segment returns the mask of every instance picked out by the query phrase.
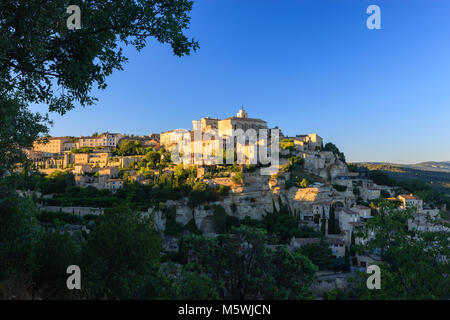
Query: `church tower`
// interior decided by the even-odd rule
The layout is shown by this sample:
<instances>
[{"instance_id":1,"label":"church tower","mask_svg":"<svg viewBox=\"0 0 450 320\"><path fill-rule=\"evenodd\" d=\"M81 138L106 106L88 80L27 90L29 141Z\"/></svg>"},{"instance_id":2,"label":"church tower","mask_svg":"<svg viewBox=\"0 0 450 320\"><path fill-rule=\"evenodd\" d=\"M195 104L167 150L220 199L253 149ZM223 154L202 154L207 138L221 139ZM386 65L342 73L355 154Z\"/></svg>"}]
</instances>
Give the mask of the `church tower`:
<instances>
[{"instance_id":1,"label":"church tower","mask_svg":"<svg viewBox=\"0 0 450 320\"><path fill-rule=\"evenodd\" d=\"M240 118L248 118L248 115L244 109L244 107L242 106L240 111L237 113L237 117Z\"/></svg>"}]
</instances>

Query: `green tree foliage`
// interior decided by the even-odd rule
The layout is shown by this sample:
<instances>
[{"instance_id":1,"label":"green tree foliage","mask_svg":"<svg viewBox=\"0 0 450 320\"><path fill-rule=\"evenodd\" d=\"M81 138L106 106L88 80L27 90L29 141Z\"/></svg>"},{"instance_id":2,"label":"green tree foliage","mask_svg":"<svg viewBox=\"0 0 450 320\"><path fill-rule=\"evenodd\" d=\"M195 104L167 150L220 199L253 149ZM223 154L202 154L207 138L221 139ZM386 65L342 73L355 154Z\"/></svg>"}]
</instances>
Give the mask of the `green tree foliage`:
<instances>
[{"instance_id":1,"label":"green tree foliage","mask_svg":"<svg viewBox=\"0 0 450 320\"><path fill-rule=\"evenodd\" d=\"M327 220L324 212L322 212L321 218L320 220L321 224L320 231L322 235L325 235L326 232L326 228Z\"/></svg>"},{"instance_id":2,"label":"green tree foliage","mask_svg":"<svg viewBox=\"0 0 450 320\"><path fill-rule=\"evenodd\" d=\"M341 192L345 192L347 190L347 186L337 185L339 184L333 184L333 187L336 191Z\"/></svg>"},{"instance_id":3,"label":"green tree foliage","mask_svg":"<svg viewBox=\"0 0 450 320\"><path fill-rule=\"evenodd\" d=\"M192 7L192 2L187 0L175 1L111 1L103 1L101 6L94 2L86 1L78 2L82 15L82 28L78 30L69 30L65 24L69 15L66 11L68 3L62 0L46 1L31 0L26 2L8 1L1 1L0 9L0 87L10 92L21 92L25 102L43 103L48 104L50 111L56 111L62 114L74 107L76 102L83 106L91 105L96 99L89 94L94 86L104 90L106 86L105 80L115 69L122 70L127 59L123 54L123 46L131 45L140 51L151 37L162 43L169 43L175 55L183 56L198 48L198 43L187 38L183 33L188 27L190 20L188 13Z\"/></svg>"},{"instance_id":4,"label":"green tree foliage","mask_svg":"<svg viewBox=\"0 0 450 320\"><path fill-rule=\"evenodd\" d=\"M379 191L381 192L380 193L381 197L385 198L389 198L390 197L390 193L387 191L383 189Z\"/></svg>"},{"instance_id":5,"label":"green tree foliage","mask_svg":"<svg viewBox=\"0 0 450 320\"><path fill-rule=\"evenodd\" d=\"M232 177L232 179L233 183L238 184L242 184L243 182L243 176L242 172L236 172Z\"/></svg>"},{"instance_id":6,"label":"green tree foliage","mask_svg":"<svg viewBox=\"0 0 450 320\"><path fill-rule=\"evenodd\" d=\"M133 141L134 140L122 140L118 148L115 152L116 155L121 156L145 155L145 150L142 145L141 141L137 140Z\"/></svg>"},{"instance_id":7,"label":"green tree foliage","mask_svg":"<svg viewBox=\"0 0 450 320\"><path fill-rule=\"evenodd\" d=\"M75 181L73 173L69 171L66 172L62 171L55 171L45 177L40 187L42 193L46 194L51 193L65 193L68 188L75 185Z\"/></svg>"},{"instance_id":8,"label":"green tree foliage","mask_svg":"<svg viewBox=\"0 0 450 320\"><path fill-rule=\"evenodd\" d=\"M302 237L305 233L305 229L299 229L299 219L298 215L292 213L287 206L282 204L281 199L279 199L279 209L277 209L274 203L272 212L266 213L261 220L254 220L247 216L241 221L241 224L266 230L269 235L274 237L280 243L285 244L289 242L292 237Z\"/></svg>"},{"instance_id":9,"label":"green tree foliage","mask_svg":"<svg viewBox=\"0 0 450 320\"><path fill-rule=\"evenodd\" d=\"M266 248L265 243L266 234L264 230L243 226L234 229L233 234L222 235L216 238L209 238L202 236L191 236L187 241L188 254L189 258L188 268L196 272L208 274L216 285L221 298L242 299L255 299L259 298L270 299L303 299L311 296L309 289L317 269L310 260L302 255L289 253L285 246L274 249Z\"/></svg>"},{"instance_id":10,"label":"green tree foliage","mask_svg":"<svg viewBox=\"0 0 450 320\"><path fill-rule=\"evenodd\" d=\"M182 224L176 221L176 208L174 207L169 207L171 208L166 208L163 210L164 216L166 219L165 230L165 234L169 236L177 236L181 235L183 231L183 227Z\"/></svg>"},{"instance_id":11,"label":"green tree foliage","mask_svg":"<svg viewBox=\"0 0 450 320\"><path fill-rule=\"evenodd\" d=\"M4 175L5 170L11 171L20 163L25 164L27 158L22 149L32 147L33 143L40 135L44 135L48 133L47 125L50 124L47 116L43 116L39 114L30 112L20 98L15 95L9 94L7 88L1 86L3 79L0 79L0 117L1 121L0 132L0 177ZM0 66L1 64L1 57L3 52L0 48ZM3 69L0 67L0 74L3 74ZM0 32L0 38L5 35ZM4 5L2 1L0 8ZM4 13L1 11L0 16ZM0 18L0 25L2 23Z\"/></svg>"},{"instance_id":12,"label":"green tree foliage","mask_svg":"<svg viewBox=\"0 0 450 320\"><path fill-rule=\"evenodd\" d=\"M361 284L357 296L362 299L450 299L450 280L448 276L450 269L449 264L444 259L450 255L450 246L448 234L440 232L425 232L408 230L406 226L407 219L411 218L411 212L400 210L386 204L380 208L379 214L367 223L365 237L371 231L375 232L375 238L370 241L367 248L368 251L378 250L383 261L380 265L381 271L381 290L367 290L364 280Z\"/></svg>"},{"instance_id":13,"label":"green tree foliage","mask_svg":"<svg viewBox=\"0 0 450 320\"><path fill-rule=\"evenodd\" d=\"M181 274L176 278L174 282L175 292L173 298L177 299L188 300L215 300L219 299L219 295L217 290L217 286L211 278L204 274L183 270Z\"/></svg>"},{"instance_id":14,"label":"green tree foliage","mask_svg":"<svg viewBox=\"0 0 450 320\"><path fill-rule=\"evenodd\" d=\"M34 0L23 2L7 0L0 2L0 106L0 118L2 122L0 129L0 176L6 170L10 170L18 163L24 163L25 159L23 148L31 147L34 140L40 136L48 134L49 117L28 111L28 103L43 103L49 105L49 110L63 114L77 105L85 106L92 105L97 99L91 95L91 88L106 89L106 78L115 70L122 70L127 60L123 53L123 46L131 45L140 51L151 37L162 43L168 43L176 56L187 55L198 48L198 43L187 38L184 34L190 23L189 13L192 8L192 1L186 0L173 1L157 0L120 1L108 0L99 5L95 2L85 1L79 2L82 14L82 28L78 30L69 30L65 24L69 15L66 11L68 5L67 1L59 0L46 1Z\"/></svg>"},{"instance_id":15,"label":"green tree foliage","mask_svg":"<svg viewBox=\"0 0 450 320\"><path fill-rule=\"evenodd\" d=\"M219 206L218 206L214 209L213 218L214 229L216 233L226 233L230 232L233 227L238 226L239 226L239 219L235 217L228 215L223 207Z\"/></svg>"},{"instance_id":16,"label":"green tree foliage","mask_svg":"<svg viewBox=\"0 0 450 320\"><path fill-rule=\"evenodd\" d=\"M334 204L330 208L328 223L328 233L331 234L340 234L340 230L339 225L336 221Z\"/></svg>"},{"instance_id":17,"label":"green tree foliage","mask_svg":"<svg viewBox=\"0 0 450 320\"><path fill-rule=\"evenodd\" d=\"M299 182L299 187L302 188L307 188L309 185L309 183L307 179L305 178L304 177L300 183Z\"/></svg>"},{"instance_id":18,"label":"green tree foliage","mask_svg":"<svg viewBox=\"0 0 450 320\"><path fill-rule=\"evenodd\" d=\"M320 270L328 270L332 269L335 258L332 254L331 250L326 243L323 242L307 244L298 249L299 252L310 259Z\"/></svg>"},{"instance_id":19,"label":"green tree foliage","mask_svg":"<svg viewBox=\"0 0 450 320\"><path fill-rule=\"evenodd\" d=\"M372 170L374 171L370 171L369 175L370 179L374 181L376 184L381 185L394 186L396 182L395 181L394 179L390 178L390 176L386 173L380 170Z\"/></svg>"},{"instance_id":20,"label":"green tree foliage","mask_svg":"<svg viewBox=\"0 0 450 320\"><path fill-rule=\"evenodd\" d=\"M158 279L159 261L161 246L159 233L155 231L151 217L145 217L139 212L135 212L125 206L121 206L109 210L105 210L105 214L100 217L98 226L92 230L87 239L87 243L83 249L83 259L82 268L84 272L84 289L85 295L91 298L130 299L153 298L158 296L156 285L160 280Z\"/></svg>"},{"instance_id":21,"label":"green tree foliage","mask_svg":"<svg viewBox=\"0 0 450 320\"><path fill-rule=\"evenodd\" d=\"M66 283L68 275L66 272L68 266L73 265L80 265L81 259L80 244L67 232L53 231L46 231L38 243L35 249L36 260L33 272L33 279L37 288L45 288L45 296L42 298L63 298L61 297L70 298L73 292L67 290Z\"/></svg>"},{"instance_id":22,"label":"green tree foliage","mask_svg":"<svg viewBox=\"0 0 450 320\"><path fill-rule=\"evenodd\" d=\"M294 143L292 139L284 139L280 141L280 147L284 150L295 151L295 147Z\"/></svg>"},{"instance_id":23,"label":"green tree foliage","mask_svg":"<svg viewBox=\"0 0 450 320\"><path fill-rule=\"evenodd\" d=\"M71 153L77 154L82 153L91 153L95 150L94 149L93 147L83 147L81 148L73 149L72 148Z\"/></svg>"},{"instance_id":24,"label":"green tree foliage","mask_svg":"<svg viewBox=\"0 0 450 320\"><path fill-rule=\"evenodd\" d=\"M33 270L35 259L35 249L41 236L41 229L34 215L36 211L33 201L29 198L20 198L16 195L12 194L1 199L0 208L0 281L19 275L29 274Z\"/></svg>"},{"instance_id":25,"label":"green tree foliage","mask_svg":"<svg viewBox=\"0 0 450 320\"><path fill-rule=\"evenodd\" d=\"M336 155L341 161L345 162L345 156L343 152L340 152L340 151L336 145L330 142L329 142L325 144L324 151L329 151Z\"/></svg>"},{"instance_id":26,"label":"green tree foliage","mask_svg":"<svg viewBox=\"0 0 450 320\"><path fill-rule=\"evenodd\" d=\"M231 189L229 186L221 185L220 184L217 190L218 194L222 196L227 196L229 193Z\"/></svg>"},{"instance_id":27,"label":"green tree foliage","mask_svg":"<svg viewBox=\"0 0 450 320\"><path fill-rule=\"evenodd\" d=\"M201 182L197 182L193 187L192 190L189 195L189 201L188 203L191 208L194 208L202 204L208 203L216 200L216 195L208 186L205 182L199 181Z\"/></svg>"},{"instance_id":28,"label":"green tree foliage","mask_svg":"<svg viewBox=\"0 0 450 320\"><path fill-rule=\"evenodd\" d=\"M304 163L304 158L300 156L293 156L288 158L289 164L289 170L290 172L302 170Z\"/></svg>"}]
</instances>

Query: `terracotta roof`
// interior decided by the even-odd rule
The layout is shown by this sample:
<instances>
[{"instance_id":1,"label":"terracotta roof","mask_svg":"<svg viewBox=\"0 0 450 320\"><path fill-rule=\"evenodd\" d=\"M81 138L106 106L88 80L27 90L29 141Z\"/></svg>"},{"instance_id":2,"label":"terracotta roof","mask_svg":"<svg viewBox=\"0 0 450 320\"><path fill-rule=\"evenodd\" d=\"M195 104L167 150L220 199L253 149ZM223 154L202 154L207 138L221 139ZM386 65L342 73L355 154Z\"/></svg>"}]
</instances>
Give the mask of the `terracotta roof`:
<instances>
[{"instance_id":1,"label":"terracotta roof","mask_svg":"<svg viewBox=\"0 0 450 320\"><path fill-rule=\"evenodd\" d=\"M398 197L401 197L407 200L417 200L419 199L411 194L408 195L406 194L403 195L399 195Z\"/></svg>"}]
</instances>

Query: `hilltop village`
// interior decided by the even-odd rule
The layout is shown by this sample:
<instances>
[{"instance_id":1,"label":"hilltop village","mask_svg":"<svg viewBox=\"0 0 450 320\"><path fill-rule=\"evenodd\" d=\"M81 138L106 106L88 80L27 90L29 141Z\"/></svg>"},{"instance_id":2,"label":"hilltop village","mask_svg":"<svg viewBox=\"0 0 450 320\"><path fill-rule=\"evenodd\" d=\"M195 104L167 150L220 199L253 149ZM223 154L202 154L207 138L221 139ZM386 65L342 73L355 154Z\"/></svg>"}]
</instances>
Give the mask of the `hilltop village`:
<instances>
[{"instance_id":1,"label":"hilltop village","mask_svg":"<svg viewBox=\"0 0 450 320\"><path fill-rule=\"evenodd\" d=\"M180 129L143 136L137 136L106 132L90 136L72 137L52 137L37 141L27 154L32 166L50 179L74 182L63 196L59 191L49 188L40 194L40 210L49 213L63 213L80 217L90 217L101 214L118 198L132 197L132 201L144 214L153 216L155 227L163 233L163 249L166 254L175 254L179 248L180 232L199 232L213 236L224 232L238 221L261 221L274 212L283 212L294 218L293 230L281 234L282 240L293 250L309 245L323 244L328 247L334 257L333 266L320 271L318 279L314 285L318 293L346 286L346 278L351 270L358 269L364 270L369 265L381 261L380 252L373 250L355 252L354 246L363 245L373 237L373 233L362 236L366 223L377 214L380 202L385 201L393 204L401 210L414 210L413 214L406 224L410 230L448 232L448 227L442 225L440 213L447 208L425 203L415 195L410 194L398 187L379 185L371 180L367 169L346 163L344 154L332 143L325 143L317 133L286 136L280 133L280 150L278 172L271 175L262 175L263 164L175 164L170 160ZM193 121L193 130L187 132L215 130L222 137L238 129L266 129L270 132L276 128L269 128L266 121L249 117L245 110L241 109L236 116L221 120L208 117ZM80 227L87 233L93 222L78 224L72 223L73 231ZM194 191L189 194L183 191L189 187ZM96 195L90 197L86 190Z\"/></svg>"}]
</instances>

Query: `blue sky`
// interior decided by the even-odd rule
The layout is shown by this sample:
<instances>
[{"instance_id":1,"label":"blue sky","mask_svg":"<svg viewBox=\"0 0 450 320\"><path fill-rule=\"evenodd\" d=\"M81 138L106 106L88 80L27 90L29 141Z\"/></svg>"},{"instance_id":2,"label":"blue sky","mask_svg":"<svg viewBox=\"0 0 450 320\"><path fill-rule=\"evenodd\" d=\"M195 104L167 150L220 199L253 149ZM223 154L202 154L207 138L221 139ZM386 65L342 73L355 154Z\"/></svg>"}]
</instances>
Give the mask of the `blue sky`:
<instances>
[{"instance_id":1,"label":"blue sky","mask_svg":"<svg viewBox=\"0 0 450 320\"><path fill-rule=\"evenodd\" d=\"M192 19L188 34L200 42L200 50L187 57L179 58L173 55L169 46L159 44L153 39L141 53L132 48L124 50L129 58L124 71L117 71L109 77L107 90L93 93L100 99L95 106L73 110L62 116L51 114L54 124L51 135L84 135L105 131L140 134L145 134L179 128L191 128L191 120L207 116L223 118L234 115L243 104L250 116L266 120L270 126L279 126L286 135L316 132L326 140L334 143L346 154L348 161L385 161L397 163L412 163L430 160L450 162L450 1L442 0L373 0L369 1L359 0L197 0L191 13ZM366 26L366 9L371 3L381 7L381 30L369 30ZM33 111L46 112L46 106L32 106Z\"/></svg>"}]
</instances>

